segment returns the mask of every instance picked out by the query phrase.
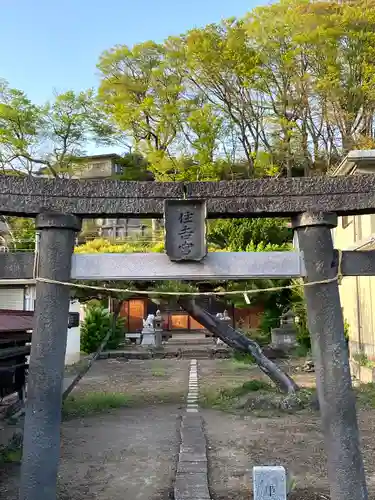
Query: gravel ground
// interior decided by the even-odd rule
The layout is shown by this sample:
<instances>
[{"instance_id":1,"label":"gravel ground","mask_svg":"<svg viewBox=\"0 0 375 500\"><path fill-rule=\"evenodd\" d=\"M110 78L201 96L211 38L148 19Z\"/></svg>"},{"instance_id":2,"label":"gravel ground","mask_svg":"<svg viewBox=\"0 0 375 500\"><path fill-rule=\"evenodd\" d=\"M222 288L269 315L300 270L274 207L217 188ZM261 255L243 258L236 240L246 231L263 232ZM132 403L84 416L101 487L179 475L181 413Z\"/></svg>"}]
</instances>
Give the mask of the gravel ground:
<instances>
[{"instance_id":1,"label":"gravel ground","mask_svg":"<svg viewBox=\"0 0 375 500\"><path fill-rule=\"evenodd\" d=\"M135 403L132 407L114 410L84 418L65 421L62 426L62 447L60 471L60 480L58 500L169 500L178 456L180 415L183 407L178 402L183 401L187 393L188 371L189 360L185 360L177 362L173 360L116 362L112 360L103 360L95 364L73 393L76 398L82 395L101 392L116 392L128 394ZM17 500L19 466L0 467L0 500ZM164 400L168 404L154 404Z\"/></svg>"}]
</instances>

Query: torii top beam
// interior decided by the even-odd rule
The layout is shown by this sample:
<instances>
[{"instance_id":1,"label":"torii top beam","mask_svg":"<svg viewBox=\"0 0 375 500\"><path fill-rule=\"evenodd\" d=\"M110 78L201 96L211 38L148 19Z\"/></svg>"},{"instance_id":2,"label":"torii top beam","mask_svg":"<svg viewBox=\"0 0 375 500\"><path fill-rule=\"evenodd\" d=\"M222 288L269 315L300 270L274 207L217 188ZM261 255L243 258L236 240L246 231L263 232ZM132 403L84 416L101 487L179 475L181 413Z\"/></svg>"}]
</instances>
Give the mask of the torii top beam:
<instances>
[{"instance_id":1,"label":"torii top beam","mask_svg":"<svg viewBox=\"0 0 375 500\"><path fill-rule=\"evenodd\" d=\"M33 217L41 212L50 211L74 214L81 217L96 218L104 216L109 217L122 217L163 218L164 200L187 198L207 200L207 214L209 218L271 217L290 216L306 211L317 212L334 212L338 215L356 215L370 213L375 213L375 175L358 175L359 176L266 179L193 183L129 182L111 180L74 180L58 179L54 180L30 177L0 176L0 214Z\"/></svg>"}]
</instances>

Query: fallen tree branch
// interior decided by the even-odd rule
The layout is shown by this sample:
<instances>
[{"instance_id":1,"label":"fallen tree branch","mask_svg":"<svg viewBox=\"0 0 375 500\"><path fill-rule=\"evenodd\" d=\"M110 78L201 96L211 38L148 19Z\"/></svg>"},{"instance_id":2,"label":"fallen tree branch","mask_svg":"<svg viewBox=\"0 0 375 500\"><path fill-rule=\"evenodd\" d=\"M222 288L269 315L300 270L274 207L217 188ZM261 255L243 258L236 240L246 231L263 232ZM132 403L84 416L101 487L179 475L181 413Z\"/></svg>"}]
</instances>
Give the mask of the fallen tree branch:
<instances>
[{"instance_id":1,"label":"fallen tree branch","mask_svg":"<svg viewBox=\"0 0 375 500\"><path fill-rule=\"evenodd\" d=\"M185 311L208 330L228 345L233 348L240 351L250 353L254 358L260 369L279 387L282 392L289 394L294 394L299 388L292 378L288 375L263 354L262 350L258 344L237 331L229 325L225 324L218 320L202 307L197 304L195 300L187 298L181 298L177 301Z\"/></svg>"}]
</instances>

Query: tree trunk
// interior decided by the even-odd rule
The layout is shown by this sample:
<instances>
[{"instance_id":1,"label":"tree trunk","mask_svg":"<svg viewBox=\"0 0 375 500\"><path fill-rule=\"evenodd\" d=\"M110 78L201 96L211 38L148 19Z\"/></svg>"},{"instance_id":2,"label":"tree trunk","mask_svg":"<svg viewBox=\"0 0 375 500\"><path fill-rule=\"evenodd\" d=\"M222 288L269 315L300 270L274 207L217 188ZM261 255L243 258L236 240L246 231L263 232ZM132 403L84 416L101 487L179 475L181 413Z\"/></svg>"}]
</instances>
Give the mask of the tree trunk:
<instances>
[{"instance_id":1,"label":"tree trunk","mask_svg":"<svg viewBox=\"0 0 375 500\"><path fill-rule=\"evenodd\" d=\"M280 389L283 393L293 394L299 389L296 383L274 363L264 355L259 345L254 341L249 339L230 326L219 321L207 311L198 305L194 300L186 298L180 298L178 302L184 310L188 312L195 320L204 326L208 330L228 345L233 348L241 351L250 353L254 358L259 367Z\"/></svg>"}]
</instances>

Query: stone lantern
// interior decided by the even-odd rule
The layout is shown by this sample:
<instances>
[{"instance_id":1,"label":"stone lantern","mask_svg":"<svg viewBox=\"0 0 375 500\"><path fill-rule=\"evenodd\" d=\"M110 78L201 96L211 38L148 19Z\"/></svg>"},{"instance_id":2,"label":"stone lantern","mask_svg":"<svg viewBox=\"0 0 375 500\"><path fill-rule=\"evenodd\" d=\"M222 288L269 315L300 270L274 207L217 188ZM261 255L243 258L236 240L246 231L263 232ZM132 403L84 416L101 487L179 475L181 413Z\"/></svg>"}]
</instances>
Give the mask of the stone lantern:
<instances>
[{"instance_id":1,"label":"stone lantern","mask_svg":"<svg viewBox=\"0 0 375 500\"><path fill-rule=\"evenodd\" d=\"M280 316L280 327L271 330L271 345L276 348L286 350L295 347L297 344L297 338L296 317L293 311L290 309Z\"/></svg>"},{"instance_id":2,"label":"stone lantern","mask_svg":"<svg viewBox=\"0 0 375 500\"><path fill-rule=\"evenodd\" d=\"M163 320L160 310L157 310L154 319L155 339L155 345L156 347L160 347L162 343Z\"/></svg>"}]
</instances>

